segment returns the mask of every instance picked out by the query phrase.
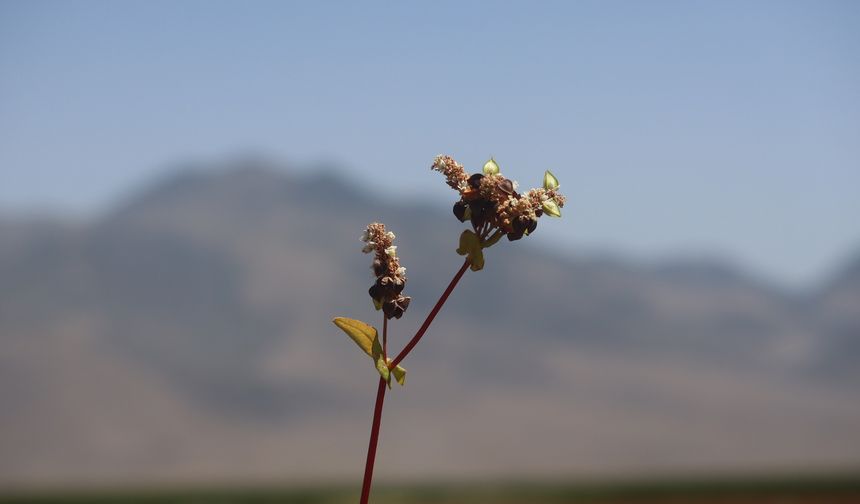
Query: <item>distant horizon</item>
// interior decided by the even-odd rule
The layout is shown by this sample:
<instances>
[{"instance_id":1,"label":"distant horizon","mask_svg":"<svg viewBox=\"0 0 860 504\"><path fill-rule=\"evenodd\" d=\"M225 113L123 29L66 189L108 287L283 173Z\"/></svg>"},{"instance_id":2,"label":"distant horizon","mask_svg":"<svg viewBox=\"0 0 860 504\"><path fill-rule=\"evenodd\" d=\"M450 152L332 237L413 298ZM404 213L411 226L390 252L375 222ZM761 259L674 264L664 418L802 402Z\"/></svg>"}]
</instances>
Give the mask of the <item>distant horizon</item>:
<instances>
[{"instance_id":1,"label":"distant horizon","mask_svg":"<svg viewBox=\"0 0 860 504\"><path fill-rule=\"evenodd\" d=\"M0 222L29 219L73 222L85 225L97 220L145 193L186 173L200 174L204 178L254 167L264 169L280 176L305 179L326 175L341 177L343 184L361 195L376 196L392 204L413 205L431 205L444 214L447 204L444 199L419 193L407 192L397 196L387 195L377 187L362 180L346 167L331 161L323 160L301 165L269 155L244 152L224 157L219 160L188 159L164 165L144 180L139 180L123 188L98 206L82 209L71 206L16 208L0 206ZM592 243L577 243L575 238L562 243L564 250L560 255L572 254L592 259L606 258L647 268L657 268L681 264L699 266L719 266L764 285L796 293L813 290L828 282L843 269L860 259L860 241L856 247L849 247L840 257L828 264L820 265L820 274L803 282L793 282L771 275L736 255L692 248L642 254L622 247ZM536 233L529 241L541 248L559 253L558 248L539 239L540 233ZM566 212L576 212L575 206L569 205Z\"/></svg>"}]
</instances>

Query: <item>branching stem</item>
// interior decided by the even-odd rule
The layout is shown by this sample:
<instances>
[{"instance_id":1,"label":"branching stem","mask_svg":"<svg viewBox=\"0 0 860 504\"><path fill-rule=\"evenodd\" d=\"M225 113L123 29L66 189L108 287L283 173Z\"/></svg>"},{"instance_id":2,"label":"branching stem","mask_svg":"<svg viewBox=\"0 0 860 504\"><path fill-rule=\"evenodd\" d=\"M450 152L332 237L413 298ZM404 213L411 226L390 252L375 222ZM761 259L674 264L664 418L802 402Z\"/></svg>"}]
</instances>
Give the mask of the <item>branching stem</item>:
<instances>
[{"instance_id":1,"label":"branching stem","mask_svg":"<svg viewBox=\"0 0 860 504\"><path fill-rule=\"evenodd\" d=\"M360 504L368 504L372 482L373 472L379 436L384 399L386 388L386 381L380 377L377 392L367 456L360 500ZM404 348L389 365L389 369L396 367L412 350L424 334L468 268L470 264L468 258L455 275L417 332ZM387 317L383 316L383 357L387 363Z\"/></svg>"},{"instance_id":2,"label":"branching stem","mask_svg":"<svg viewBox=\"0 0 860 504\"><path fill-rule=\"evenodd\" d=\"M437 302L427 317L422 325L413 337L399 354L394 359L389 365L389 369L393 369L408 355L424 334L432 322L463 275L471 264L467 258Z\"/></svg>"}]
</instances>

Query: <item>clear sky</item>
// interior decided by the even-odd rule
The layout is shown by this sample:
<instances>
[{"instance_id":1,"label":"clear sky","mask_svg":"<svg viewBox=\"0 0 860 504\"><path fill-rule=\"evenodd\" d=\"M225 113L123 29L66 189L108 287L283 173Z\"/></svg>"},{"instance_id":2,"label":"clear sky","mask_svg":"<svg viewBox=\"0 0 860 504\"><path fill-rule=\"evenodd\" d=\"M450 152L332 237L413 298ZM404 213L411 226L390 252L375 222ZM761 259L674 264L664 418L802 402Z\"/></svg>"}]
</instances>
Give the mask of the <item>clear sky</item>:
<instances>
[{"instance_id":1,"label":"clear sky","mask_svg":"<svg viewBox=\"0 0 860 504\"><path fill-rule=\"evenodd\" d=\"M524 186L537 185L544 168L554 170L570 200L563 220L533 238L546 244L615 250L643 258L697 252L732 257L745 267L784 283L802 285L815 280L860 246L860 1L501 2L220 2L216 1L58 2L0 0L0 206L5 212L47 209L93 213L177 162L213 160L252 152L305 165L321 161L340 163L349 175L380 192L447 202L452 194L428 168L434 154L449 152L475 171L491 153L505 172Z\"/></svg>"}]
</instances>

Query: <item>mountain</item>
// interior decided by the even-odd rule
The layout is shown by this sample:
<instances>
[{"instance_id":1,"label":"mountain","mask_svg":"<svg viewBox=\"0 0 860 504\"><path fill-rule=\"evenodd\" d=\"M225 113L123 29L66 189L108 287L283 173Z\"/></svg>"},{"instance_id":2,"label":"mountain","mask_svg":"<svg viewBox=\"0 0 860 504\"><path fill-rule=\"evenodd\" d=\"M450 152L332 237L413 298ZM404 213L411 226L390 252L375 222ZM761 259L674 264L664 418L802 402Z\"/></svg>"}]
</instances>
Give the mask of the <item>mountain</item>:
<instances>
[{"instance_id":1,"label":"mountain","mask_svg":"<svg viewBox=\"0 0 860 504\"><path fill-rule=\"evenodd\" d=\"M380 220L394 230L414 301L404 318L390 325L395 348L411 336L462 261L453 251L462 226L447 209L392 202L361 192L332 172L299 176L264 164L209 170L185 170L148 187L90 223L6 218L0 221L0 481L5 485L202 481L358 480L362 471L376 378L372 364L329 320L336 315L379 322L366 293L372 278L357 238L367 223ZM394 390L387 399L378 464L379 478L539 477L854 468L860 461L860 371L860 256L813 293L788 293L754 280L727 264L678 260L649 265L538 249L525 240L488 249L485 270L467 274L416 351L403 364L410 370L406 388ZM550 222L536 232L552 232Z\"/></svg>"}]
</instances>

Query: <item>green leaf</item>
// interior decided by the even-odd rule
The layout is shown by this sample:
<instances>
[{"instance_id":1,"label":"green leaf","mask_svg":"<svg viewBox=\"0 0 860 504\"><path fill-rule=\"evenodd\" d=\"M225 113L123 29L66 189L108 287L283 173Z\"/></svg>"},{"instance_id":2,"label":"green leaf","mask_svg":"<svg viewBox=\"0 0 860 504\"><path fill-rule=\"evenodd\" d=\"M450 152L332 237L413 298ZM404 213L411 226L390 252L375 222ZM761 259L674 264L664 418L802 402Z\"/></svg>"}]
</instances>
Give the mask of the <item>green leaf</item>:
<instances>
[{"instance_id":1,"label":"green leaf","mask_svg":"<svg viewBox=\"0 0 860 504\"><path fill-rule=\"evenodd\" d=\"M377 337L372 340L371 358L376 360L380 359L383 354L383 350L378 337Z\"/></svg>"},{"instance_id":2,"label":"green leaf","mask_svg":"<svg viewBox=\"0 0 860 504\"><path fill-rule=\"evenodd\" d=\"M387 364L386 364L384 360L381 356L375 361L376 368L380 375L388 384L390 389L391 385L390 382L391 374Z\"/></svg>"},{"instance_id":3,"label":"green leaf","mask_svg":"<svg viewBox=\"0 0 860 504\"><path fill-rule=\"evenodd\" d=\"M492 175L500 173L500 168L492 157L483 165L483 173L486 175Z\"/></svg>"},{"instance_id":4,"label":"green leaf","mask_svg":"<svg viewBox=\"0 0 860 504\"><path fill-rule=\"evenodd\" d=\"M464 230L461 234L459 244L457 251L458 255L466 255L470 263L470 268L474 271L478 271L484 267L484 260L480 238L471 230Z\"/></svg>"},{"instance_id":5,"label":"green leaf","mask_svg":"<svg viewBox=\"0 0 860 504\"><path fill-rule=\"evenodd\" d=\"M374 298L372 298L373 303L374 307L377 311L381 309L382 307L382 302Z\"/></svg>"},{"instance_id":6,"label":"green leaf","mask_svg":"<svg viewBox=\"0 0 860 504\"><path fill-rule=\"evenodd\" d=\"M385 379L390 389L391 387L391 376L392 374L401 386L405 385L406 369L399 365L390 370L388 366L393 361L389 357L386 364L383 358L383 350L379 341L377 329L361 321L344 317L336 317L333 322L355 341L364 352L373 359L377 371L383 379Z\"/></svg>"},{"instance_id":7,"label":"green leaf","mask_svg":"<svg viewBox=\"0 0 860 504\"><path fill-rule=\"evenodd\" d=\"M402 366L398 365L391 370L392 375L393 374L395 379L401 386L405 385L406 374L406 370ZM388 359L389 364L391 363L392 359Z\"/></svg>"},{"instance_id":8,"label":"green leaf","mask_svg":"<svg viewBox=\"0 0 860 504\"><path fill-rule=\"evenodd\" d=\"M333 323L341 329L369 356L375 359L376 347L379 347L378 337L378 333L376 328L358 320L344 317L337 317L333 319ZM381 354L381 346L378 353Z\"/></svg>"},{"instance_id":9,"label":"green leaf","mask_svg":"<svg viewBox=\"0 0 860 504\"><path fill-rule=\"evenodd\" d=\"M469 255L470 265L470 269L473 271L478 271L484 268L484 256L482 251L479 247L477 250L473 251L473 253Z\"/></svg>"},{"instance_id":10,"label":"green leaf","mask_svg":"<svg viewBox=\"0 0 860 504\"><path fill-rule=\"evenodd\" d=\"M461 234L459 240L459 246L456 252L460 255L468 255L476 249L480 249L480 239L472 230L464 230Z\"/></svg>"},{"instance_id":11,"label":"green leaf","mask_svg":"<svg viewBox=\"0 0 860 504\"><path fill-rule=\"evenodd\" d=\"M549 190L558 188L559 184L558 180L551 172L547 170L544 176L543 185L544 189Z\"/></svg>"},{"instance_id":12,"label":"green leaf","mask_svg":"<svg viewBox=\"0 0 860 504\"><path fill-rule=\"evenodd\" d=\"M542 203L542 207L545 213L550 216L557 217L561 217L561 213L558 206L554 200L548 200Z\"/></svg>"}]
</instances>

